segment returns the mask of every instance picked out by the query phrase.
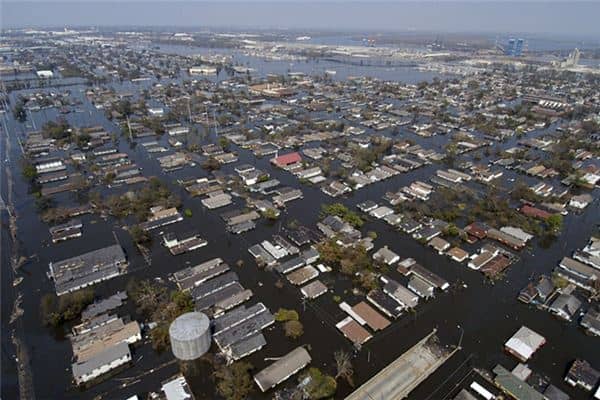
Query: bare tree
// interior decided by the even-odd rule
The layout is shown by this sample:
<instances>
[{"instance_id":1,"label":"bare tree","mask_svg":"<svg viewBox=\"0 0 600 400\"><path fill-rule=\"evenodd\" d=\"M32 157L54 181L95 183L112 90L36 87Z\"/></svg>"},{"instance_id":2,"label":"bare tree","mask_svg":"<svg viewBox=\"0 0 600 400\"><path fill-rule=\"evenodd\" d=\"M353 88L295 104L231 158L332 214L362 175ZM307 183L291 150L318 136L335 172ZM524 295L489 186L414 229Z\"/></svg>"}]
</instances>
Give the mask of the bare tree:
<instances>
[{"instance_id":1,"label":"bare tree","mask_svg":"<svg viewBox=\"0 0 600 400\"><path fill-rule=\"evenodd\" d=\"M339 350L334 353L334 357L336 365L336 374L335 379L344 378L350 386L354 386L353 377L353 368L350 357L350 354L342 350Z\"/></svg>"}]
</instances>

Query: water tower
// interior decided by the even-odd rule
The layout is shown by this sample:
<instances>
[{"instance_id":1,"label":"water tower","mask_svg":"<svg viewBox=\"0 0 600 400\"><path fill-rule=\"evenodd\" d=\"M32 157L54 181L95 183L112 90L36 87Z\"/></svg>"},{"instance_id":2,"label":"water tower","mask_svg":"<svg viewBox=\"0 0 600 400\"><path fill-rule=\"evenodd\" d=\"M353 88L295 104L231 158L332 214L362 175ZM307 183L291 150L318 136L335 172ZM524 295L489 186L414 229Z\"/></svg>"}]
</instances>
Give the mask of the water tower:
<instances>
[{"instance_id":1,"label":"water tower","mask_svg":"<svg viewBox=\"0 0 600 400\"><path fill-rule=\"evenodd\" d=\"M211 340L210 323L209 319L205 314L198 312L190 312L182 315L175 319L171 324L169 328L169 333L172 351L175 357L180 360L189 361L197 359L210 350Z\"/></svg>"}]
</instances>

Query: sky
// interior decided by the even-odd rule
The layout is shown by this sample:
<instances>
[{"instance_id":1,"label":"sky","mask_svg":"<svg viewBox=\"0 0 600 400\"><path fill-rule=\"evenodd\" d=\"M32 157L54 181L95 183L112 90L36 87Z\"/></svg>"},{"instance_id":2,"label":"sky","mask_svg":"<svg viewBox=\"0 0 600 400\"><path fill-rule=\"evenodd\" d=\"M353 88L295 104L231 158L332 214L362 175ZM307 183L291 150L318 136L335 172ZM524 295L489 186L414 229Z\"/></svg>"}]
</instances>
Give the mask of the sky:
<instances>
[{"instance_id":1,"label":"sky","mask_svg":"<svg viewBox=\"0 0 600 400\"><path fill-rule=\"evenodd\" d=\"M73 0L69 1L43 0L0 0L0 22L3 29L22 27L130 26L181 26L197 28L284 29L307 29L357 31L405 31L459 33L540 33L576 37L600 38L600 0L584 2L574 1L502 1L481 0L459 1L444 0L430 1L350 1L282 0L269 2L256 0L221 1L167 0Z\"/></svg>"}]
</instances>

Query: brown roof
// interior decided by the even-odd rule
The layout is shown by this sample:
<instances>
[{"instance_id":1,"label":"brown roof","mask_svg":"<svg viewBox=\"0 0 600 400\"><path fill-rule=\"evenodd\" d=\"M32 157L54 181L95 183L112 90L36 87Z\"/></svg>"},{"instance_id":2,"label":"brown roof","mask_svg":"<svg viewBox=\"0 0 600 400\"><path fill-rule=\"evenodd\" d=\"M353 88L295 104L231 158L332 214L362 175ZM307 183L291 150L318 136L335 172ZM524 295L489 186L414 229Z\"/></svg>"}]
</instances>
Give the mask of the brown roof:
<instances>
[{"instance_id":1,"label":"brown roof","mask_svg":"<svg viewBox=\"0 0 600 400\"><path fill-rule=\"evenodd\" d=\"M453 257L460 259L468 257L469 253L464 250L458 247L454 247L447 251L447 254Z\"/></svg>"},{"instance_id":2,"label":"brown roof","mask_svg":"<svg viewBox=\"0 0 600 400\"><path fill-rule=\"evenodd\" d=\"M476 222L474 222L464 228L464 231L473 236L479 239L484 239L486 236L486 229L480 224Z\"/></svg>"},{"instance_id":3,"label":"brown roof","mask_svg":"<svg viewBox=\"0 0 600 400\"><path fill-rule=\"evenodd\" d=\"M356 344L362 344L369 340L372 337L368 331L358 324L355 320L350 317L348 317L336 325L341 332L351 341Z\"/></svg>"},{"instance_id":4,"label":"brown roof","mask_svg":"<svg viewBox=\"0 0 600 400\"><path fill-rule=\"evenodd\" d=\"M363 301L359 303L352 307L352 310L363 319L367 323L369 327L375 331L383 329L390 325L390 321L385 318L373 308Z\"/></svg>"},{"instance_id":5,"label":"brown roof","mask_svg":"<svg viewBox=\"0 0 600 400\"><path fill-rule=\"evenodd\" d=\"M500 255L494 256L494 258L481 268L481 271L487 275L493 277L500 273L510 265L510 260L506 256Z\"/></svg>"}]
</instances>

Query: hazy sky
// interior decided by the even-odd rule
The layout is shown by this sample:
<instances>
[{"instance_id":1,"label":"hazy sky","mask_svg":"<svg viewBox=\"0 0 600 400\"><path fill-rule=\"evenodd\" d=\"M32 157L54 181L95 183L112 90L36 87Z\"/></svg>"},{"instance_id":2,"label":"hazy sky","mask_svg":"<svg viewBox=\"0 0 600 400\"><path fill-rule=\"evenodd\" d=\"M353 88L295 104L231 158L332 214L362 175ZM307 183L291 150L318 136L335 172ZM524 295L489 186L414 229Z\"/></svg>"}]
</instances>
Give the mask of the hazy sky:
<instances>
[{"instance_id":1,"label":"hazy sky","mask_svg":"<svg viewBox=\"0 0 600 400\"><path fill-rule=\"evenodd\" d=\"M377 2L359 1L295 1L287 0L272 2L246 0L242 1L157 1L127 0L123 1L101 0L56 1L52 0L0 0L2 28L32 26L184 26L200 28L213 27L317 29L363 31L411 31L533 33L549 33L574 36L600 37L600 0L587 2L563 1L491 1L487 0L455 1L381 1Z\"/></svg>"}]
</instances>

